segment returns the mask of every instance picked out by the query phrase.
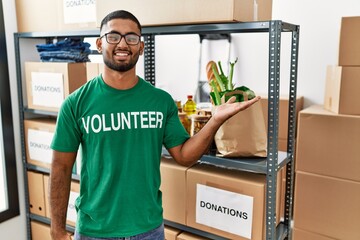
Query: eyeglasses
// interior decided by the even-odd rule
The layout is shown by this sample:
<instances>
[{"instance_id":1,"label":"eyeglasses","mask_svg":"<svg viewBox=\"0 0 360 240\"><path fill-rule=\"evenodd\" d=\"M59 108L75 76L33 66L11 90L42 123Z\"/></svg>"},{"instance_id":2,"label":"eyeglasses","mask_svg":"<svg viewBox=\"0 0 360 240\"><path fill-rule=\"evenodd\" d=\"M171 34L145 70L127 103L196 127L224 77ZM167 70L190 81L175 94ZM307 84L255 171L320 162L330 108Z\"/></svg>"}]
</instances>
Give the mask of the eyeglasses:
<instances>
[{"instance_id":1,"label":"eyeglasses","mask_svg":"<svg viewBox=\"0 0 360 240\"><path fill-rule=\"evenodd\" d=\"M105 37L107 42L110 44L118 44L124 36L125 42L129 45L136 45L138 44L140 40L140 36L136 34L132 33L127 34L123 35L119 33L111 32L109 32L100 37L100 38Z\"/></svg>"}]
</instances>

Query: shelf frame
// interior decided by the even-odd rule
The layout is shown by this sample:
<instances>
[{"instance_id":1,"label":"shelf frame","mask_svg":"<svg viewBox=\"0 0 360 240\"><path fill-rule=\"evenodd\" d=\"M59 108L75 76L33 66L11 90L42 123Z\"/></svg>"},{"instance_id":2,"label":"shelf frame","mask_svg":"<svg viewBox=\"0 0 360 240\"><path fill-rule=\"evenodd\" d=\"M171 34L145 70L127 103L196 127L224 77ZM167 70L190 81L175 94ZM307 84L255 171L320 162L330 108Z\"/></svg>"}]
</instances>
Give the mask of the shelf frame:
<instances>
[{"instance_id":1,"label":"shelf frame","mask_svg":"<svg viewBox=\"0 0 360 240\"><path fill-rule=\"evenodd\" d=\"M294 155L296 115L296 97L299 42L300 26L278 20L269 21L243 22L196 24L154 26L146 26L141 29L145 44L144 58L145 64L145 79L155 86L155 74L155 35L204 34L255 33L269 33L268 97L268 156L264 158L237 159L221 158L211 155L204 155L200 160L201 162L247 171L266 174L266 240L291 238L292 205L293 201ZM16 69L18 84L19 107L20 117L20 129L22 141L22 159L25 173L29 170L41 171L46 173L47 171L28 164L26 161L24 127L25 114L57 116L57 113L27 109L24 105L22 85L22 74L20 47L20 39L45 39L50 42L54 38L77 37L99 37L99 29L84 31L50 32L38 32L14 33L16 65ZM288 120L288 133L287 152L278 152L279 106L280 68L281 34L285 32L292 33L290 77ZM276 223L276 189L277 173L282 168L286 168L286 181L285 214L284 220L277 228ZM40 220L33 215L27 218L28 228L28 238L31 239L30 224L30 219ZM28 190L25 186L25 203L28 207ZM27 187L27 178L26 173L23 181ZM79 179L78 175L72 178Z\"/></svg>"}]
</instances>

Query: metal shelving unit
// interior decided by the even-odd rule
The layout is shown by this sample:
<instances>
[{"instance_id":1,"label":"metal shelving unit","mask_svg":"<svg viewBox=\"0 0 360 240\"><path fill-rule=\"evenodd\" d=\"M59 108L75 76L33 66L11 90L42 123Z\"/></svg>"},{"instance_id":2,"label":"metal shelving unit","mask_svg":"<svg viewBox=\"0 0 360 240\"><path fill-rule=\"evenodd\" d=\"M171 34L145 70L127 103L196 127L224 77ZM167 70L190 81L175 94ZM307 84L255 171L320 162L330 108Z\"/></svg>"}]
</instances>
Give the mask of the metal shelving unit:
<instances>
[{"instance_id":1,"label":"metal shelving unit","mask_svg":"<svg viewBox=\"0 0 360 240\"><path fill-rule=\"evenodd\" d=\"M143 39L145 43L144 61L145 71L145 79L155 85L155 67L156 63L155 52L155 35L203 34L260 33L268 33L269 60L268 69L268 156L264 158L239 159L221 158L211 155L204 155L199 161L206 163L246 171L254 172L266 175L266 240L291 238L292 205L293 199L294 154L296 111L297 66L298 62L299 26L278 20L273 21L219 23L155 26L143 27ZM47 116L56 117L56 113L42 111L30 109L24 104L23 74L22 62L27 60L22 54L21 46L27 40L36 40L49 41L54 38L75 37L99 37L99 30L89 31L55 32L15 33L15 48L17 71L20 117L20 129L22 141L22 154L24 171L33 170L49 174L48 170L28 164L26 160L23 120L30 116ZM278 152L279 107L280 77L280 63L281 35L286 32L291 33L291 45L289 91L288 132L287 152ZM286 187L285 212L284 220L277 227L276 222L276 191L277 173L282 168L286 168ZM213 239L224 239L217 236L165 220L166 224ZM31 239L30 224L31 219L50 224L49 219L31 214L27 208L28 238ZM28 205L28 193L26 187L26 201ZM25 186L27 186L27 177L25 173ZM74 179L79 180L78 176L74 175ZM71 232L73 227L68 227Z\"/></svg>"}]
</instances>

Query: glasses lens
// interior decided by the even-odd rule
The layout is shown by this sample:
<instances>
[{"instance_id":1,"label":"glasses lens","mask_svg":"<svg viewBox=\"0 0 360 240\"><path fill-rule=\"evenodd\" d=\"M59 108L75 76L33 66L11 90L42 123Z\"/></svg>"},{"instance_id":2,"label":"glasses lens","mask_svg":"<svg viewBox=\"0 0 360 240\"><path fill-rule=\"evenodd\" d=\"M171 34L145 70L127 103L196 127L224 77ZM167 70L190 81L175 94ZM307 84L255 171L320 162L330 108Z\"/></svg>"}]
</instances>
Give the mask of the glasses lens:
<instances>
[{"instance_id":1,"label":"glasses lens","mask_svg":"<svg viewBox=\"0 0 360 240\"><path fill-rule=\"evenodd\" d=\"M129 44L131 45L138 44L140 37L138 35L134 34L127 34L126 36L125 34L125 39L128 45Z\"/></svg>"},{"instance_id":2,"label":"glasses lens","mask_svg":"<svg viewBox=\"0 0 360 240\"><path fill-rule=\"evenodd\" d=\"M106 35L106 39L108 43L112 44L116 44L120 42L121 37L122 36L116 33L109 33L107 34Z\"/></svg>"},{"instance_id":3,"label":"glasses lens","mask_svg":"<svg viewBox=\"0 0 360 240\"><path fill-rule=\"evenodd\" d=\"M122 37L124 37L127 44L131 45L135 45L139 43L140 38L138 35L134 34L130 34L122 35L118 33L108 33L106 34L105 35L106 39L108 43L113 44L118 44L121 40Z\"/></svg>"}]
</instances>

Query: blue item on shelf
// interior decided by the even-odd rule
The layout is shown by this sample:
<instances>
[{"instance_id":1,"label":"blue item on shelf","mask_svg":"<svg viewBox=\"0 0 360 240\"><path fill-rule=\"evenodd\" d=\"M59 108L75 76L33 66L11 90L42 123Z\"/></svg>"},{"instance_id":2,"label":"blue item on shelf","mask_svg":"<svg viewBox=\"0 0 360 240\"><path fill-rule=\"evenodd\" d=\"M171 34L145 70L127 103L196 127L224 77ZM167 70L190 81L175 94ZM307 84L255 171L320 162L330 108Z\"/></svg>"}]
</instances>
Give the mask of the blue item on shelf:
<instances>
[{"instance_id":1,"label":"blue item on shelf","mask_svg":"<svg viewBox=\"0 0 360 240\"><path fill-rule=\"evenodd\" d=\"M87 57L91 52L90 48L90 44L86 42L79 38L67 38L63 40L56 43L44 44L40 44L36 45L37 50L39 53L41 61L46 62L88 62L91 60Z\"/></svg>"}]
</instances>

